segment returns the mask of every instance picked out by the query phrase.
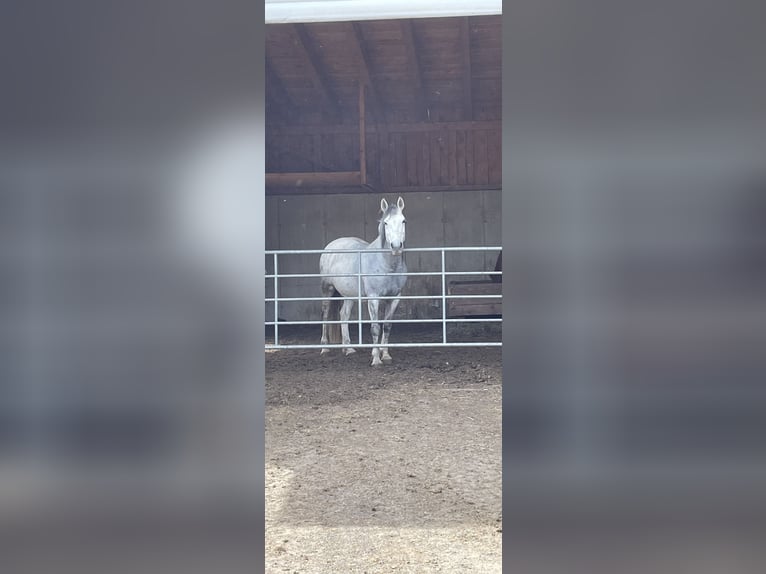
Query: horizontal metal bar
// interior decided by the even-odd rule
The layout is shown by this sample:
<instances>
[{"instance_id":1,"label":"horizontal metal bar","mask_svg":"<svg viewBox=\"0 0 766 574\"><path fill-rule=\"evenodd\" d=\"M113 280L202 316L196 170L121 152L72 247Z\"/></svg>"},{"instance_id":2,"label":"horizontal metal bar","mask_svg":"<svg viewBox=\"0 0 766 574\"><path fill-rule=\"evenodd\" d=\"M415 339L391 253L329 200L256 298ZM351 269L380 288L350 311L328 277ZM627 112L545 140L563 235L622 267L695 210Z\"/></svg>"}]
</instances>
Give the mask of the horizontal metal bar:
<instances>
[{"instance_id":1,"label":"horizontal metal bar","mask_svg":"<svg viewBox=\"0 0 766 574\"><path fill-rule=\"evenodd\" d=\"M385 347L392 348L404 348L411 347L415 348L422 347L483 347L502 346L502 342L461 342L445 343L440 341L431 343L387 343ZM366 348L381 347L381 345L352 343L347 345L335 344L321 345L323 344L313 344L297 345L291 344L283 345L265 344L266 350L287 349L317 349L328 348L332 349L337 348L339 349L348 347L357 348Z\"/></svg>"},{"instance_id":2,"label":"horizontal metal bar","mask_svg":"<svg viewBox=\"0 0 766 574\"><path fill-rule=\"evenodd\" d=\"M439 318L437 319L391 319L387 321L380 320L376 322L405 323L442 323L443 321L447 323L463 323L470 322L474 323L493 322L502 322L502 318L451 318L443 319ZM320 320L294 321L278 321L279 326L292 325L315 325L320 326L323 324L329 324L358 323L359 319L352 319L348 321L334 320L324 321ZM370 324L374 321L367 319L363 319L361 323L366 324ZM276 324L274 321L268 321L263 324L271 326Z\"/></svg>"},{"instance_id":3,"label":"horizontal metal bar","mask_svg":"<svg viewBox=\"0 0 766 574\"><path fill-rule=\"evenodd\" d=\"M362 297L362 300L373 299L382 300L405 299L441 299L441 295L411 295L405 296L391 296L369 297ZM321 301L337 299L342 300L347 298L342 297L307 297L303 298L297 297L288 297L282 298L281 296L278 300L281 302L285 301L287 302L294 301ZM274 302L275 298L265 298L265 302ZM352 299L357 300L359 297L350 297L347 299Z\"/></svg>"},{"instance_id":4,"label":"horizontal metal bar","mask_svg":"<svg viewBox=\"0 0 766 574\"><path fill-rule=\"evenodd\" d=\"M432 272L400 272L388 273L384 272L378 273L361 273L362 277L383 276L435 276L450 275L454 276L495 275L502 275L502 272L486 271L434 271ZM351 273L347 274L339 273L327 273L323 274L319 273L303 274L283 274L279 273L279 278L300 278L341 277L358 277L360 273ZM276 275L267 273L264 277L267 279L273 279Z\"/></svg>"},{"instance_id":5,"label":"horizontal metal bar","mask_svg":"<svg viewBox=\"0 0 766 574\"><path fill-rule=\"evenodd\" d=\"M391 249L380 248L374 249L363 249L325 249L303 250L265 250L266 255L301 254L345 253L382 253L390 252ZM432 247L408 248L402 249L403 253L412 252L440 252L444 251L449 252L472 251L502 251L503 246L476 246L472 247Z\"/></svg>"},{"instance_id":6,"label":"horizontal metal bar","mask_svg":"<svg viewBox=\"0 0 766 574\"><path fill-rule=\"evenodd\" d=\"M353 297L334 297L339 300L349 299L358 300L395 300L393 299L405 300L442 299L442 295L419 295L403 296L375 296ZM468 294L464 295L447 295L446 299L498 299L502 298L502 294L489 294L473 295ZM282 302L317 301L332 300L332 297L314 297L302 298L298 297L286 298L279 297L277 301ZM264 298L265 302L274 302L275 298Z\"/></svg>"}]
</instances>

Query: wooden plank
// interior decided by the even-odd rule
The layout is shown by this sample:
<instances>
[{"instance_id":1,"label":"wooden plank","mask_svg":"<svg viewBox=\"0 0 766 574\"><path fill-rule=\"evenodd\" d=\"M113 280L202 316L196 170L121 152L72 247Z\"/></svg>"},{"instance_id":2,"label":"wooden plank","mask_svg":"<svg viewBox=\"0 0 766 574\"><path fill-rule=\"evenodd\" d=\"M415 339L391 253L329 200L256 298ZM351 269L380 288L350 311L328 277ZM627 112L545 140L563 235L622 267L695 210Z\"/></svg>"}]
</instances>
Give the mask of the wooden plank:
<instances>
[{"instance_id":1,"label":"wooden plank","mask_svg":"<svg viewBox=\"0 0 766 574\"><path fill-rule=\"evenodd\" d=\"M320 134L321 140L321 148L320 153L323 166L328 166L331 171L337 171L337 167L334 163L335 156L332 152L332 147L334 144L334 139L332 136L325 134Z\"/></svg>"},{"instance_id":2,"label":"wooden plank","mask_svg":"<svg viewBox=\"0 0 766 574\"><path fill-rule=\"evenodd\" d=\"M489 183L488 174L487 132L483 130L480 130L474 133L475 151L475 183L480 185Z\"/></svg>"},{"instance_id":3,"label":"wooden plank","mask_svg":"<svg viewBox=\"0 0 766 574\"><path fill-rule=\"evenodd\" d=\"M353 136L344 134L337 139L338 144L338 159L339 171L352 171L358 169L359 154L358 139L358 134Z\"/></svg>"},{"instance_id":4,"label":"wooden plank","mask_svg":"<svg viewBox=\"0 0 766 574\"><path fill-rule=\"evenodd\" d=\"M408 132L429 132L435 129L462 130L489 130L502 128L500 120L491 120L481 121L477 120L468 122L462 121L425 123L427 122L399 123L390 123L385 127L391 132L403 133ZM269 126L270 133L287 135L291 134L300 135L317 133L326 134L356 134L358 127L354 124L335 124L331 125L323 124L324 125L301 126ZM379 129L373 125L366 128L368 133L375 132Z\"/></svg>"},{"instance_id":5,"label":"wooden plank","mask_svg":"<svg viewBox=\"0 0 766 574\"><path fill-rule=\"evenodd\" d=\"M299 151L299 156L300 160L298 166L296 166L296 170L309 172L314 171L313 164L313 138L303 138L296 147Z\"/></svg>"},{"instance_id":6,"label":"wooden plank","mask_svg":"<svg viewBox=\"0 0 766 574\"><path fill-rule=\"evenodd\" d=\"M471 281L450 281L447 292L451 295L498 295L502 294L502 284L489 280L475 280ZM494 255L495 260L498 255Z\"/></svg>"},{"instance_id":7,"label":"wooden plank","mask_svg":"<svg viewBox=\"0 0 766 574\"><path fill-rule=\"evenodd\" d=\"M418 184L418 162L417 160L420 153L419 137L418 139L415 134L408 134L404 137L406 142L407 154L407 184L411 186Z\"/></svg>"},{"instance_id":8,"label":"wooden plank","mask_svg":"<svg viewBox=\"0 0 766 574\"><path fill-rule=\"evenodd\" d=\"M406 159L405 136L398 132L395 137L395 146L397 158L396 165L396 176L395 180L398 185L407 185Z\"/></svg>"},{"instance_id":9,"label":"wooden plank","mask_svg":"<svg viewBox=\"0 0 766 574\"><path fill-rule=\"evenodd\" d=\"M431 185L430 168L430 138L428 133L422 132L417 135L421 151L420 157L419 182L420 185Z\"/></svg>"},{"instance_id":10,"label":"wooden plank","mask_svg":"<svg viewBox=\"0 0 766 574\"><path fill-rule=\"evenodd\" d=\"M299 187L266 186L266 195L281 195L288 196L295 195L334 194L338 193L343 194L368 194L372 191L384 191L391 194L449 192L447 193L473 191L502 191L499 186L495 187L491 185L471 186L464 185L455 187L434 185L428 186L421 186L393 185L382 190L373 188L369 186L354 185L340 186L318 186L305 183Z\"/></svg>"},{"instance_id":11,"label":"wooden plank","mask_svg":"<svg viewBox=\"0 0 766 574\"><path fill-rule=\"evenodd\" d=\"M486 191L500 190L502 186L498 185L485 184L483 185L460 185L456 186L440 185L417 186L397 185L391 186L389 190L392 192L402 193L421 192L438 192L481 191L488 190Z\"/></svg>"},{"instance_id":12,"label":"wooden plank","mask_svg":"<svg viewBox=\"0 0 766 574\"><path fill-rule=\"evenodd\" d=\"M359 171L348 171L346 172L306 172L284 173L269 173L265 174L266 182L266 187L292 187L315 186L357 186L361 185L361 176Z\"/></svg>"},{"instance_id":13,"label":"wooden plank","mask_svg":"<svg viewBox=\"0 0 766 574\"><path fill-rule=\"evenodd\" d=\"M388 189L391 185L390 174L390 163L389 138L389 134L387 130L382 130L378 132L378 161L379 165L378 170L380 183L384 190Z\"/></svg>"},{"instance_id":14,"label":"wooden plank","mask_svg":"<svg viewBox=\"0 0 766 574\"><path fill-rule=\"evenodd\" d=\"M380 160L381 152L379 146L379 140L377 134L366 137L366 184L371 185L374 183L379 186L381 181L380 176Z\"/></svg>"},{"instance_id":15,"label":"wooden plank","mask_svg":"<svg viewBox=\"0 0 766 574\"><path fill-rule=\"evenodd\" d=\"M442 185L449 185L449 167L448 144L449 136L447 130L441 130L439 133L439 149L441 166L439 182Z\"/></svg>"},{"instance_id":16,"label":"wooden plank","mask_svg":"<svg viewBox=\"0 0 766 574\"><path fill-rule=\"evenodd\" d=\"M368 186L312 186L296 188L288 187L266 187L265 192L266 196L276 196L283 197L319 195L321 196L341 194L346 195L369 195L372 189Z\"/></svg>"},{"instance_id":17,"label":"wooden plank","mask_svg":"<svg viewBox=\"0 0 766 574\"><path fill-rule=\"evenodd\" d=\"M457 136L456 131L450 129L449 134L448 165L449 165L449 185L453 186L457 184L457 146L456 142Z\"/></svg>"},{"instance_id":18,"label":"wooden plank","mask_svg":"<svg viewBox=\"0 0 766 574\"><path fill-rule=\"evenodd\" d=\"M389 150L389 172L390 170L389 177L390 186L403 185L399 178L399 152L398 147L399 139L398 134L389 132L388 142Z\"/></svg>"},{"instance_id":19,"label":"wooden plank","mask_svg":"<svg viewBox=\"0 0 766 574\"><path fill-rule=\"evenodd\" d=\"M502 299L488 298L448 299L448 316L453 317L490 315L502 315ZM502 284L491 281L471 281L461 282L456 281L448 283L448 294L453 295L502 295Z\"/></svg>"},{"instance_id":20,"label":"wooden plank","mask_svg":"<svg viewBox=\"0 0 766 574\"><path fill-rule=\"evenodd\" d=\"M438 132L433 131L429 134L430 142L430 176L432 184L438 184L440 183L439 179L441 170L441 157L439 147Z\"/></svg>"},{"instance_id":21,"label":"wooden plank","mask_svg":"<svg viewBox=\"0 0 766 574\"><path fill-rule=\"evenodd\" d=\"M467 182L466 167L466 148L465 141L466 135L463 130L455 130L456 142L456 171L457 185L465 185Z\"/></svg>"},{"instance_id":22,"label":"wooden plank","mask_svg":"<svg viewBox=\"0 0 766 574\"><path fill-rule=\"evenodd\" d=\"M321 153L322 146L321 143L321 139L322 139L320 134L313 134L312 140L313 142L313 171L319 171L323 163Z\"/></svg>"},{"instance_id":23,"label":"wooden plank","mask_svg":"<svg viewBox=\"0 0 766 574\"><path fill-rule=\"evenodd\" d=\"M502 300L490 299L481 298L483 299L452 299L448 301L448 309L447 316L451 318L479 316L502 316Z\"/></svg>"}]
</instances>

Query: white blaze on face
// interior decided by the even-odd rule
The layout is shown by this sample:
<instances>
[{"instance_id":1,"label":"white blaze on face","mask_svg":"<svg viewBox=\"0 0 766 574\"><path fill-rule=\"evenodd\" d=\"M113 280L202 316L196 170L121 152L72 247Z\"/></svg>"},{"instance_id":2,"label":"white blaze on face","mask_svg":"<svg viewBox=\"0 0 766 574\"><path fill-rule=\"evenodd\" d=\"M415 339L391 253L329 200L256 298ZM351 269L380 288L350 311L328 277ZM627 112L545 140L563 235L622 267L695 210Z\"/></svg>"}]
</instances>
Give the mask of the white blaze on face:
<instances>
[{"instance_id":1,"label":"white blaze on face","mask_svg":"<svg viewBox=\"0 0 766 574\"><path fill-rule=\"evenodd\" d=\"M404 202L400 196L395 209L391 209L390 213L384 216L384 229L386 242L390 244L393 254L397 255L401 253L405 243L406 233L406 219L403 214ZM381 199L381 209L385 214L389 208L386 199Z\"/></svg>"}]
</instances>

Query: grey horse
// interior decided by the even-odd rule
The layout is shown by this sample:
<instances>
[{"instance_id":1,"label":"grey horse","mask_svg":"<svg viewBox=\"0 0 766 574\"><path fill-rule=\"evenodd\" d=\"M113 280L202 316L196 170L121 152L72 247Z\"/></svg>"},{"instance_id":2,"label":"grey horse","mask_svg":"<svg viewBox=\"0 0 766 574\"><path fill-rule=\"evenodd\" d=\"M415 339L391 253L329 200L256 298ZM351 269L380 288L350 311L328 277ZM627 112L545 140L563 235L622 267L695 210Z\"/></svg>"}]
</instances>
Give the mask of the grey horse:
<instances>
[{"instance_id":1,"label":"grey horse","mask_svg":"<svg viewBox=\"0 0 766 574\"><path fill-rule=\"evenodd\" d=\"M406 283L407 275L389 275L393 273L407 273L407 268L404 259L405 230L404 201L400 196L397 203L391 205L383 198L380 205L383 214L379 222L377 238L370 243L355 237L344 237L336 239L325 246L327 250L349 249L378 250L361 254L362 297L398 297ZM333 274L355 274L359 273L360 253L348 253L326 252L320 256L321 290L322 296L328 298L322 302L323 325L321 343L325 345L340 342L341 336L343 345L350 345L348 321L358 296L359 276L333 276ZM391 328L390 320L399 304L399 298L382 300L373 298L367 300L371 323L372 349L372 367L392 360L387 347ZM381 338L380 311L381 304L385 308ZM348 347L343 349L346 355L354 353L355 349ZM331 349L324 347L320 354L326 354ZM327 321L343 321L327 325Z\"/></svg>"}]
</instances>

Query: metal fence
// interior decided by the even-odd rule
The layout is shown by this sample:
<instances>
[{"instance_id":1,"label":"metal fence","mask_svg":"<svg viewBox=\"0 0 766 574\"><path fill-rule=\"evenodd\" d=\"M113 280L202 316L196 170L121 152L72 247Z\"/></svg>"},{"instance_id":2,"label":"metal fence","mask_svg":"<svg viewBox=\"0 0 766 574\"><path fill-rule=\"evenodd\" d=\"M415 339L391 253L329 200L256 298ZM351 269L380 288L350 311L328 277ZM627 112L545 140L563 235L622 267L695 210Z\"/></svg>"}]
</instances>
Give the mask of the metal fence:
<instances>
[{"instance_id":1,"label":"metal fence","mask_svg":"<svg viewBox=\"0 0 766 574\"><path fill-rule=\"evenodd\" d=\"M274 296L265 298L266 303L274 303L273 319L265 322L266 326L273 327L274 333L273 343L266 343L266 349L308 349L353 347L358 348L370 348L376 345L363 342L363 326L371 324L371 320L362 318L362 302L372 299L389 300L436 300L441 302L441 317L426 319L407 318L401 319L392 318L389 322L412 324L441 324L441 340L432 342L387 343L388 347L473 347L502 346L502 341L448 341L447 325L453 323L499 323L503 319L498 317L447 317L448 301L452 299L502 299L502 294L480 294L454 295L448 294L448 277L461 276L481 276L502 275L502 271L446 271L446 254L450 252L502 252L502 246L476 246L472 247L452 247L408 248L406 252L440 252L440 269L432 271L420 271L390 274L409 276L440 276L440 294L401 295L397 297L370 297L362 295L362 277L382 275L361 273L361 258L363 253L388 252L386 249L293 250L266 250L266 258L272 257L273 272L265 275L266 280L273 282ZM354 298L357 303L357 319L349 319L349 328L355 323L357 334L356 338L352 335L350 344L295 344L279 343L279 326L298 325L323 325L321 320L279 321L279 304L285 302L326 301L332 297L283 297L279 295L280 280L290 278L317 278L317 283L322 276L341 277L356 277L358 282L358 295ZM279 256L321 254L323 253L357 253L360 263L357 273L347 274L295 273L281 274L279 270ZM340 324L344 322L337 319L326 323Z\"/></svg>"}]
</instances>

